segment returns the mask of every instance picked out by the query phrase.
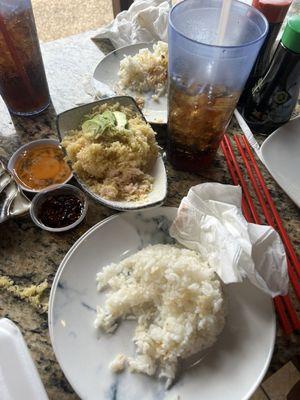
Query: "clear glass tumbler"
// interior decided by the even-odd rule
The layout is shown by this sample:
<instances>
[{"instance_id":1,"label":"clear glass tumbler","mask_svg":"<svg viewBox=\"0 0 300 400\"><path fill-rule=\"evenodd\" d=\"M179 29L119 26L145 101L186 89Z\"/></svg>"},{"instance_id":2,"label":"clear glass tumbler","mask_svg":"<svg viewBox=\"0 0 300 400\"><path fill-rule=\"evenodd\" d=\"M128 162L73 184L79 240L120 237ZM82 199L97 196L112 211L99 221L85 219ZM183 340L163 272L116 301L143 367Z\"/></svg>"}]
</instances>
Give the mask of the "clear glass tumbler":
<instances>
[{"instance_id":1,"label":"clear glass tumbler","mask_svg":"<svg viewBox=\"0 0 300 400\"><path fill-rule=\"evenodd\" d=\"M233 0L231 6L228 23L221 45L216 45L218 39L217 35L223 0L186 0L175 5L170 12L168 37L169 51L169 63L168 126L168 157L171 163L175 168L192 172L200 172L202 168L209 165L213 159L229 122L244 85L251 70L268 30L268 23L265 17L256 9L239 1Z\"/></svg>"},{"instance_id":2,"label":"clear glass tumbler","mask_svg":"<svg viewBox=\"0 0 300 400\"><path fill-rule=\"evenodd\" d=\"M49 92L38 39L35 24L32 8L30 0L0 0L0 92L8 108L12 113L20 115L32 115L41 112L49 105L50 101Z\"/></svg>"}]
</instances>

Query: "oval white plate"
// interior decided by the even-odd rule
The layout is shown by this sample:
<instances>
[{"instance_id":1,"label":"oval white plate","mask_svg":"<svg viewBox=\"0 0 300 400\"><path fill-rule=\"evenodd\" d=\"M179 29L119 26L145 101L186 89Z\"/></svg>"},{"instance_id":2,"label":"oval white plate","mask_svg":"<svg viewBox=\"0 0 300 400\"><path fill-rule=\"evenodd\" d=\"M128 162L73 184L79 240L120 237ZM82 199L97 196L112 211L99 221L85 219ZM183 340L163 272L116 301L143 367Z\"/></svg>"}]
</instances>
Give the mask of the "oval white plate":
<instances>
[{"instance_id":1,"label":"oval white plate","mask_svg":"<svg viewBox=\"0 0 300 400\"><path fill-rule=\"evenodd\" d=\"M77 176L76 172L72 173L84 191L92 197L98 202L112 209L123 211L136 210L161 205L165 199L167 192L167 175L162 157L159 155L153 168L150 174L154 179L152 190L144 200L138 201L116 201L108 200L95 193ZM106 103L112 105L118 103L126 107L131 107L145 119L144 115L141 112L132 98L127 96L115 96L79 106L61 113L57 117L57 128L59 136L61 140L70 130L76 130L81 122L84 116L90 113L95 106Z\"/></svg>"},{"instance_id":2,"label":"oval white plate","mask_svg":"<svg viewBox=\"0 0 300 400\"><path fill-rule=\"evenodd\" d=\"M92 84L96 92L101 94L101 97L109 97L114 94L114 91L119 79L118 74L121 60L126 56L133 56L137 54L140 49L147 48L152 51L153 49L153 43L139 43L120 48L110 53L100 61L94 72L92 80ZM167 96L161 96L157 102L152 99L153 92L148 92L145 95L128 90L127 89L125 94L134 97L143 97L145 101L145 104L142 110L148 123L163 124L167 124Z\"/></svg>"},{"instance_id":3,"label":"oval white plate","mask_svg":"<svg viewBox=\"0 0 300 400\"><path fill-rule=\"evenodd\" d=\"M224 400L248 400L262 380L270 362L274 345L276 326L272 300L249 283L235 284L226 287L228 302L228 316L226 326L218 341L199 365L187 371L169 391L165 391L162 383L141 374L132 374L128 372L118 375L111 373L108 366L117 353L133 354L134 350L131 340L135 322L123 322L114 335L98 334L93 327L97 304L102 303L104 294L97 293L95 278L97 272L104 266L111 262L116 262L151 243L167 243L173 240L168 235L169 226L176 214L176 208L164 207L133 213L124 213L109 218L95 225L77 241L65 257L58 270L51 290L49 305L49 331L55 354L67 378L80 397L88 400L111 399L134 400L173 400L180 396L180 400L197 400L201 399Z\"/></svg>"}]
</instances>

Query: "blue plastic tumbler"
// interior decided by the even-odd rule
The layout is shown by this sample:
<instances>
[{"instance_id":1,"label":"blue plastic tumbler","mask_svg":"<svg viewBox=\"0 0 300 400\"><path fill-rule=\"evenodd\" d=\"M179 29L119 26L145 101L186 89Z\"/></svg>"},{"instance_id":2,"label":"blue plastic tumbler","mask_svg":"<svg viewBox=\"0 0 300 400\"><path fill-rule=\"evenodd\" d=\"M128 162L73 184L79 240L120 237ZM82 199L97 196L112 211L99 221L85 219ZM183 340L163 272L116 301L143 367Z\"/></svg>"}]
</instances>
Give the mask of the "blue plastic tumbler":
<instances>
[{"instance_id":1,"label":"blue plastic tumbler","mask_svg":"<svg viewBox=\"0 0 300 400\"><path fill-rule=\"evenodd\" d=\"M220 29L219 24L223 0L184 0L173 7L170 12L168 37L169 57L168 134L168 158L175 168L192 172L201 172L202 168L210 164L213 159L228 125L237 102L263 42L268 30L268 23L263 14L253 7L235 0L232 1L227 25L222 40L218 33Z\"/></svg>"}]
</instances>

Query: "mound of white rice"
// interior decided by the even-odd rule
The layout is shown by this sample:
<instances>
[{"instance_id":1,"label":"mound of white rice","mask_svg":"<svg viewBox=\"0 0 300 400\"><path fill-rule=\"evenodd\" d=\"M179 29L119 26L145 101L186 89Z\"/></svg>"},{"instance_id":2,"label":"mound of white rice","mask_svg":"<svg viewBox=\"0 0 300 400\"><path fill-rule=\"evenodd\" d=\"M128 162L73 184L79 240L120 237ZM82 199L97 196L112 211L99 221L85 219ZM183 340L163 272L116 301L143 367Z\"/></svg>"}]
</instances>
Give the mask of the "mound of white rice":
<instances>
[{"instance_id":1,"label":"mound of white rice","mask_svg":"<svg viewBox=\"0 0 300 400\"><path fill-rule=\"evenodd\" d=\"M127 56L120 62L119 79L118 85L120 89L130 89L137 92L142 93L150 91L154 91L156 98L165 94L167 85L168 50L168 44L160 41L153 45L153 52L147 48L141 49L135 56Z\"/></svg>"},{"instance_id":2,"label":"mound of white rice","mask_svg":"<svg viewBox=\"0 0 300 400\"><path fill-rule=\"evenodd\" d=\"M169 245L156 245L147 247L117 264L110 264L97 274L98 290L109 288L104 306L98 307L95 323L96 328L100 328L107 332L113 332L121 318L137 318L137 325L133 339L136 346L136 358L128 357L126 361L131 371L135 371L167 378L167 387L174 379L179 358L186 358L212 345L223 328L225 319L225 309L221 283L205 259L198 252ZM125 366L124 357L118 355L116 361L112 363L112 370L119 371Z\"/></svg>"}]
</instances>

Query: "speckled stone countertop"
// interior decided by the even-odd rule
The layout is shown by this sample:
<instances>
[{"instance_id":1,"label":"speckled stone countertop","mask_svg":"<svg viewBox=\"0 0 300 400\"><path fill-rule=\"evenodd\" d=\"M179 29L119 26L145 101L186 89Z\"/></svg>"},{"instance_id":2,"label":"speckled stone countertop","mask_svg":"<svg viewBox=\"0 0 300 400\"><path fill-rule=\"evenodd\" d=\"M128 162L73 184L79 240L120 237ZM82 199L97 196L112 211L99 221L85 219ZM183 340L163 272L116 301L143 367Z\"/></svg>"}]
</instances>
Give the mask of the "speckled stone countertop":
<instances>
[{"instance_id":1,"label":"speckled stone countertop","mask_svg":"<svg viewBox=\"0 0 300 400\"><path fill-rule=\"evenodd\" d=\"M46 112L33 118L11 118L2 102L0 106L1 117L0 124L0 158L6 162L12 153L22 144L38 138L56 137L55 120L56 112L60 112L86 100L86 96L82 87L84 76L91 73L103 55L89 39L95 32L88 33L44 44L42 49L54 107L50 107ZM41 230L34 225L28 216L6 222L0 226L0 277L7 276L21 289L47 281L49 286L41 299L46 305L54 275L65 254L80 236L96 223L112 214L112 210L105 208L91 200L86 220L75 229L66 233L54 234ZM69 400L78 398L66 380L55 358L49 339L46 310L36 305L34 301L24 301L13 289L1 287L0 292L0 317L8 317L19 326L31 351L50 399ZM232 183L221 151L211 168L202 172L198 176L175 171L168 164L168 195L165 205L177 206L190 187L202 182L213 181L224 183ZM269 189L282 218L285 227L298 253L300 249L300 211L267 173L265 168L260 166ZM276 346L269 372L276 370L300 351L300 337L294 334L287 340L278 328ZM233 122L228 132L232 133L238 129ZM293 301L299 312L299 306L290 290Z\"/></svg>"}]
</instances>

